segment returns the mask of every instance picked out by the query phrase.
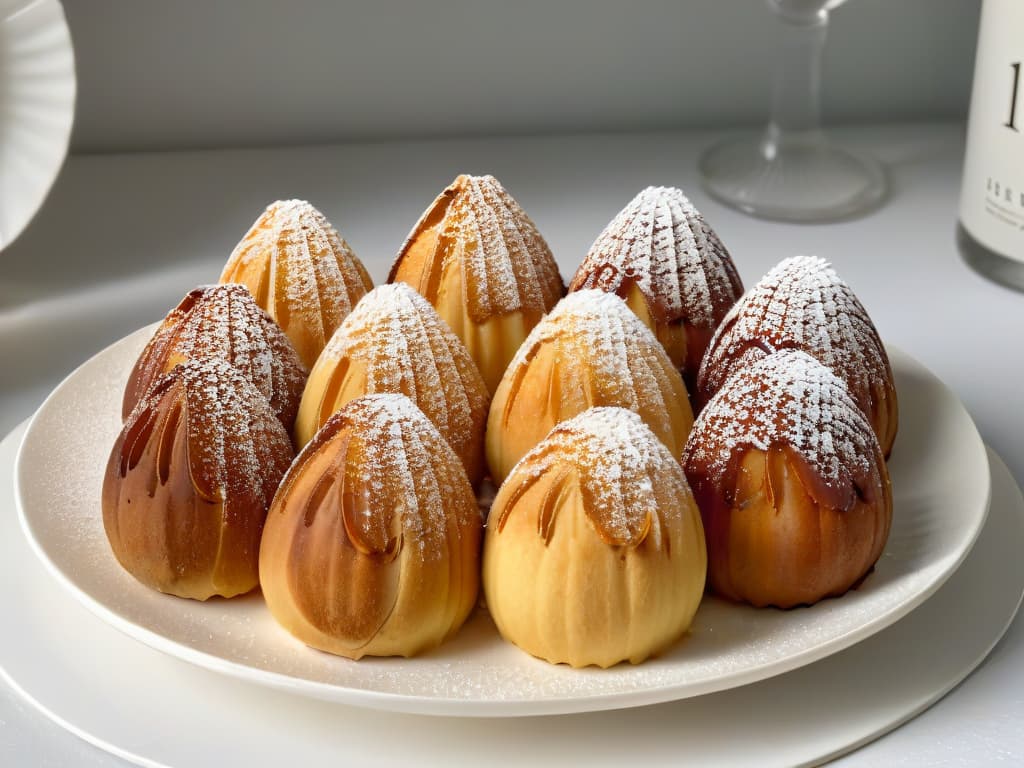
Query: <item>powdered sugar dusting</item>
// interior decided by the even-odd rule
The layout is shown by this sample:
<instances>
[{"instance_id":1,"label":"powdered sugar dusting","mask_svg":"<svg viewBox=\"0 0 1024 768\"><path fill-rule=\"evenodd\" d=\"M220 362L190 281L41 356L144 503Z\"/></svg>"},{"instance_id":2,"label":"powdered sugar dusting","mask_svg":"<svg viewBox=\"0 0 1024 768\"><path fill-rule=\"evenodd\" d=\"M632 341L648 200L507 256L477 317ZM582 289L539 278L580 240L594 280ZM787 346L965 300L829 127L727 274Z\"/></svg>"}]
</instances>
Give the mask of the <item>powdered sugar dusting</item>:
<instances>
[{"instance_id":1,"label":"powdered sugar dusting","mask_svg":"<svg viewBox=\"0 0 1024 768\"><path fill-rule=\"evenodd\" d=\"M237 369L222 359L189 359L159 380L125 425L126 433L131 432L136 421L167 417L170 412L183 405L184 411L189 466L175 469L188 472L197 490L207 496L225 502L225 518L230 516L237 502L239 510L252 507L243 500L252 499L262 508L266 509L293 454L290 438L264 397ZM148 439L160 439L162 429L149 434Z\"/></svg>"},{"instance_id":2,"label":"powdered sugar dusting","mask_svg":"<svg viewBox=\"0 0 1024 768\"><path fill-rule=\"evenodd\" d=\"M575 417L557 425L542 442L524 456L509 475L508 483L529 486L542 476L554 471L574 470L584 502L584 510L597 531L608 543L621 546L639 546L649 536L654 547L662 547L664 516L678 514L691 494L681 467L666 447L656 437L637 414L622 408L591 408ZM660 503L665 499L672 499L670 504Z\"/></svg>"},{"instance_id":3,"label":"powdered sugar dusting","mask_svg":"<svg viewBox=\"0 0 1024 768\"><path fill-rule=\"evenodd\" d=\"M306 371L287 337L266 312L261 309L244 286L235 283L211 286L202 286L190 291L179 305L169 313L141 355L130 377L124 404L124 416L128 414L158 377L180 362L195 358L216 358L227 362L236 368L261 392L288 429L294 420L306 377Z\"/></svg>"},{"instance_id":4,"label":"powdered sugar dusting","mask_svg":"<svg viewBox=\"0 0 1024 768\"><path fill-rule=\"evenodd\" d=\"M892 379L888 358L870 318L853 292L824 260L816 257L793 257L783 261L774 268L737 303L722 323L709 346L698 380L698 389L703 397L710 397L742 365L774 350L795 348L803 350L837 373L847 385L854 400L865 414L872 413L872 390L885 391Z\"/></svg>"},{"instance_id":5,"label":"powdered sugar dusting","mask_svg":"<svg viewBox=\"0 0 1024 768\"><path fill-rule=\"evenodd\" d=\"M240 282L246 284L260 303L282 327L292 340L305 363L311 365L327 340L355 304L373 286L368 273L349 246L321 212L305 200L285 200L272 203L243 238L229 258L219 282Z\"/></svg>"},{"instance_id":6,"label":"powdered sugar dusting","mask_svg":"<svg viewBox=\"0 0 1024 768\"><path fill-rule=\"evenodd\" d=\"M403 282L378 287L363 297L330 340L317 365L334 367L342 360L357 361L365 365L367 393L400 393L409 396L445 437L456 451L480 450L489 399L486 387L466 348L423 297Z\"/></svg>"},{"instance_id":7,"label":"powdered sugar dusting","mask_svg":"<svg viewBox=\"0 0 1024 768\"><path fill-rule=\"evenodd\" d=\"M681 190L670 187L648 187L639 193L609 224L595 241L573 279L569 289L596 288L625 297L632 285L636 285L644 296L656 320L665 323L684 322L709 330L714 329L742 292L742 284L728 252L715 233Z\"/></svg>"},{"instance_id":8,"label":"powdered sugar dusting","mask_svg":"<svg viewBox=\"0 0 1024 768\"><path fill-rule=\"evenodd\" d=\"M507 399L513 401L527 368L541 345L553 345L558 349L557 358L566 361L557 374L562 377L560 392L577 392L582 387L590 387L588 401L597 405L613 405L644 412L649 426L659 435L672 434L672 421L667 398L686 399L682 381L674 381L675 372L667 355L653 334L617 296L588 288L569 294L534 328L513 359L505 376L512 378L513 385Z\"/></svg>"},{"instance_id":9,"label":"powdered sugar dusting","mask_svg":"<svg viewBox=\"0 0 1024 768\"><path fill-rule=\"evenodd\" d=\"M484 200L497 212L508 242L513 245L512 258L518 283L524 288L528 285L531 296L535 293L533 286L537 287L537 296L530 299L530 304L537 302L547 311L561 298L564 291L561 275L549 248L534 222L495 177L487 175L477 177L476 181L482 191Z\"/></svg>"},{"instance_id":10,"label":"powdered sugar dusting","mask_svg":"<svg viewBox=\"0 0 1024 768\"><path fill-rule=\"evenodd\" d=\"M555 304L563 292L563 285L550 250L531 220L494 177L461 175L441 195L451 199L438 228L440 234L431 259L441 262L438 271L443 273L452 268L462 268L467 313L475 323L482 323L492 317L508 315L520 311L542 314ZM392 272L393 277L403 257L417 237L423 234L421 219L403 246ZM436 297L428 294L427 299L433 301Z\"/></svg>"},{"instance_id":11,"label":"powdered sugar dusting","mask_svg":"<svg viewBox=\"0 0 1024 768\"><path fill-rule=\"evenodd\" d=\"M883 464L878 443L870 426L852 399L843 381L814 358L800 350L781 350L735 372L705 407L695 422L684 453L683 464L692 483L697 475L705 476L714 486L731 485L725 479L735 468L735 460L748 449L766 451L773 447L788 447L796 452L827 488L837 492L854 487L868 488L870 478L877 477L878 467Z\"/></svg>"},{"instance_id":12,"label":"powdered sugar dusting","mask_svg":"<svg viewBox=\"0 0 1024 768\"><path fill-rule=\"evenodd\" d=\"M288 478L300 472L314 453L335 451L326 475L335 483L344 478L345 496L356 501L330 513L346 515L345 529L371 551L383 552L396 540L425 559L441 558L469 520L480 521L475 498L459 459L438 431L409 398L399 394L372 394L352 401L330 419L300 454Z\"/></svg>"}]
</instances>

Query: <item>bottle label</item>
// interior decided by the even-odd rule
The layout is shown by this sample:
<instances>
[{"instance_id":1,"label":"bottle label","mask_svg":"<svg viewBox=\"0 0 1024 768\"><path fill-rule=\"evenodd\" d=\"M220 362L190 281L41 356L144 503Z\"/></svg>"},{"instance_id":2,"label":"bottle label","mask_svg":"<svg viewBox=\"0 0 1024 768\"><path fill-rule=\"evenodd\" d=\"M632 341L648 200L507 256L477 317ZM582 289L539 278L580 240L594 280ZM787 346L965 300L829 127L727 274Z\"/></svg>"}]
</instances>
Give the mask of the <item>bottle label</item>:
<instances>
[{"instance_id":1,"label":"bottle label","mask_svg":"<svg viewBox=\"0 0 1024 768\"><path fill-rule=\"evenodd\" d=\"M967 134L967 145L960 203L960 222L975 239L993 251L1024 264L1024 0L983 0Z\"/></svg>"}]
</instances>

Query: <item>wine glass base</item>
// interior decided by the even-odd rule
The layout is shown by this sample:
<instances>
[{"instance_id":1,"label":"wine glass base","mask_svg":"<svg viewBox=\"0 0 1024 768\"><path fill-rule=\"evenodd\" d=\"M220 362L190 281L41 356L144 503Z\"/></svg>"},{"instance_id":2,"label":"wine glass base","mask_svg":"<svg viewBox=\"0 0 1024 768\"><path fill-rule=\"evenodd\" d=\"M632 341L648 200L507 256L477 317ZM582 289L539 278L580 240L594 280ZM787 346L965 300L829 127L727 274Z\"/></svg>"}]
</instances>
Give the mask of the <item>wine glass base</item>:
<instances>
[{"instance_id":1,"label":"wine glass base","mask_svg":"<svg viewBox=\"0 0 1024 768\"><path fill-rule=\"evenodd\" d=\"M706 151L700 161L701 180L706 191L717 200L753 216L774 220L796 222L816 222L851 218L876 208L884 199L887 189L885 174L881 166L871 158L834 146L826 141L772 145L760 137L750 136L720 143Z\"/></svg>"}]
</instances>

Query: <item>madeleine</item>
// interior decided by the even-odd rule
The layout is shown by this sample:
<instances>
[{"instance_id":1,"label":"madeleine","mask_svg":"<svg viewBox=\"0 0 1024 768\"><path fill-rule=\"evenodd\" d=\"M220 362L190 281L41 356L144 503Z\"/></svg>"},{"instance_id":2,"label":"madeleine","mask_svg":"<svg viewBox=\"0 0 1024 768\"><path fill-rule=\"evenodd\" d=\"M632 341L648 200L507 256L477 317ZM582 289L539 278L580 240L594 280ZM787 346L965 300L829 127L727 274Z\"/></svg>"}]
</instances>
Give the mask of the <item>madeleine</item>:
<instances>
[{"instance_id":1,"label":"madeleine","mask_svg":"<svg viewBox=\"0 0 1024 768\"><path fill-rule=\"evenodd\" d=\"M707 538L710 585L722 596L760 606L771 605L786 608L843 594L866 576L882 553L892 522L892 499L888 472L875 434L843 383L833 372L802 351L784 349L736 371L704 408L693 427L682 463L702 514Z\"/></svg>"},{"instance_id":2,"label":"madeleine","mask_svg":"<svg viewBox=\"0 0 1024 768\"><path fill-rule=\"evenodd\" d=\"M333 413L350 401L370 393L394 393L407 395L427 416L459 456L473 485L478 483L484 472L484 434L490 397L480 375L461 341L440 318L431 305L407 284L379 286L364 296L337 330L314 365L304 392L295 431L298 446L306 444Z\"/></svg>"},{"instance_id":3,"label":"madeleine","mask_svg":"<svg viewBox=\"0 0 1024 768\"><path fill-rule=\"evenodd\" d=\"M534 325L548 312L566 291L550 250L527 215L494 177L461 175L429 206L404 243L390 272L388 282L407 282L423 295L466 346L492 394L508 364Z\"/></svg>"},{"instance_id":4,"label":"madeleine","mask_svg":"<svg viewBox=\"0 0 1024 768\"><path fill-rule=\"evenodd\" d=\"M520 458L543 439L555 425L595 406L619 406L637 412L675 457L681 456L693 419L687 393L681 377L657 339L618 296L595 290L582 290L570 294L534 328L506 372L494 396L488 418L486 448L488 464L494 481L501 482Z\"/></svg>"},{"instance_id":5,"label":"madeleine","mask_svg":"<svg viewBox=\"0 0 1024 768\"><path fill-rule=\"evenodd\" d=\"M738 370L776 350L797 349L804 351L832 370L846 384L854 401L871 424L885 456L890 455L897 432L898 420L897 395L890 365L885 349L868 314L852 290L823 259L815 257L793 257L782 261L740 299L720 325L708 349L699 375L696 396L704 403Z\"/></svg>"},{"instance_id":6,"label":"madeleine","mask_svg":"<svg viewBox=\"0 0 1024 768\"><path fill-rule=\"evenodd\" d=\"M554 663L607 667L626 660L636 664L670 646L687 630L700 602L705 584L706 550L699 513L678 461L635 414L620 408L595 408L559 425L519 463L499 490L490 514L484 552L483 581L488 607L502 636L525 651Z\"/></svg>"},{"instance_id":7,"label":"madeleine","mask_svg":"<svg viewBox=\"0 0 1024 768\"><path fill-rule=\"evenodd\" d=\"M103 523L113 553L124 568L146 586L177 596L204 600L215 595L229 597L249 591L258 585L258 555L264 520L273 495L293 456L290 438L268 402L245 377L223 359L193 360L177 366L158 381L128 418L110 454L102 490Z\"/></svg>"},{"instance_id":8,"label":"madeleine","mask_svg":"<svg viewBox=\"0 0 1024 768\"><path fill-rule=\"evenodd\" d=\"M301 452L283 480L269 512L260 552L260 579L267 605L277 621L296 638L315 648L354 659L364 656L412 656L434 647L456 633L474 607L478 590L482 521L471 486L460 461L436 428L406 396L380 393L353 400L336 413Z\"/></svg>"},{"instance_id":9,"label":"madeleine","mask_svg":"<svg viewBox=\"0 0 1024 768\"><path fill-rule=\"evenodd\" d=\"M166 374L178 364L191 359L221 359L239 370L266 398L286 429L292 429L306 379L306 370L284 332L255 301L245 286L237 284L197 286L165 318L141 354L129 377L123 400L122 416L125 420L161 375Z\"/></svg>"},{"instance_id":10,"label":"madeleine","mask_svg":"<svg viewBox=\"0 0 1024 768\"><path fill-rule=\"evenodd\" d=\"M270 204L231 253L220 278L221 283L240 283L246 285L258 303L279 324L291 341L305 366L312 366L329 338L358 300L374 286L364 266L322 213L305 200L282 200Z\"/></svg>"},{"instance_id":11,"label":"madeleine","mask_svg":"<svg viewBox=\"0 0 1024 768\"><path fill-rule=\"evenodd\" d=\"M653 331L692 391L706 349L719 323L743 292L743 286L729 253L717 235L680 189L671 187L648 187L642 191L611 221L594 242L570 283L569 291L594 288L619 295Z\"/></svg>"}]
</instances>

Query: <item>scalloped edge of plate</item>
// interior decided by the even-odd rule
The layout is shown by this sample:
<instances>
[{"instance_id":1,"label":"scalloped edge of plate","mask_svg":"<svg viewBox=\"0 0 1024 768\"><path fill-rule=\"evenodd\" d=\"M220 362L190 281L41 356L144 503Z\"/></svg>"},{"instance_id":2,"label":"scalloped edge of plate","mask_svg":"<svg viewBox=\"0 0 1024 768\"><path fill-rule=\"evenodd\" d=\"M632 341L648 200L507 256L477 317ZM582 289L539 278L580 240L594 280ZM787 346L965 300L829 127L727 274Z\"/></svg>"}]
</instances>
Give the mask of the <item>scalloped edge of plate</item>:
<instances>
[{"instance_id":1,"label":"scalloped edge of plate","mask_svg":"<svg viewBox=\"0 0 1024 768\"><path fill-rule=\"evenodd\" d=\"M7 0L0 9L0 97L3 102L0 132L5 138L0 144L0 251L17 239L39 211L58 176L69 149L77 92L74 51L64 9L58 0Z\"/></svg>"}]
</instances>

